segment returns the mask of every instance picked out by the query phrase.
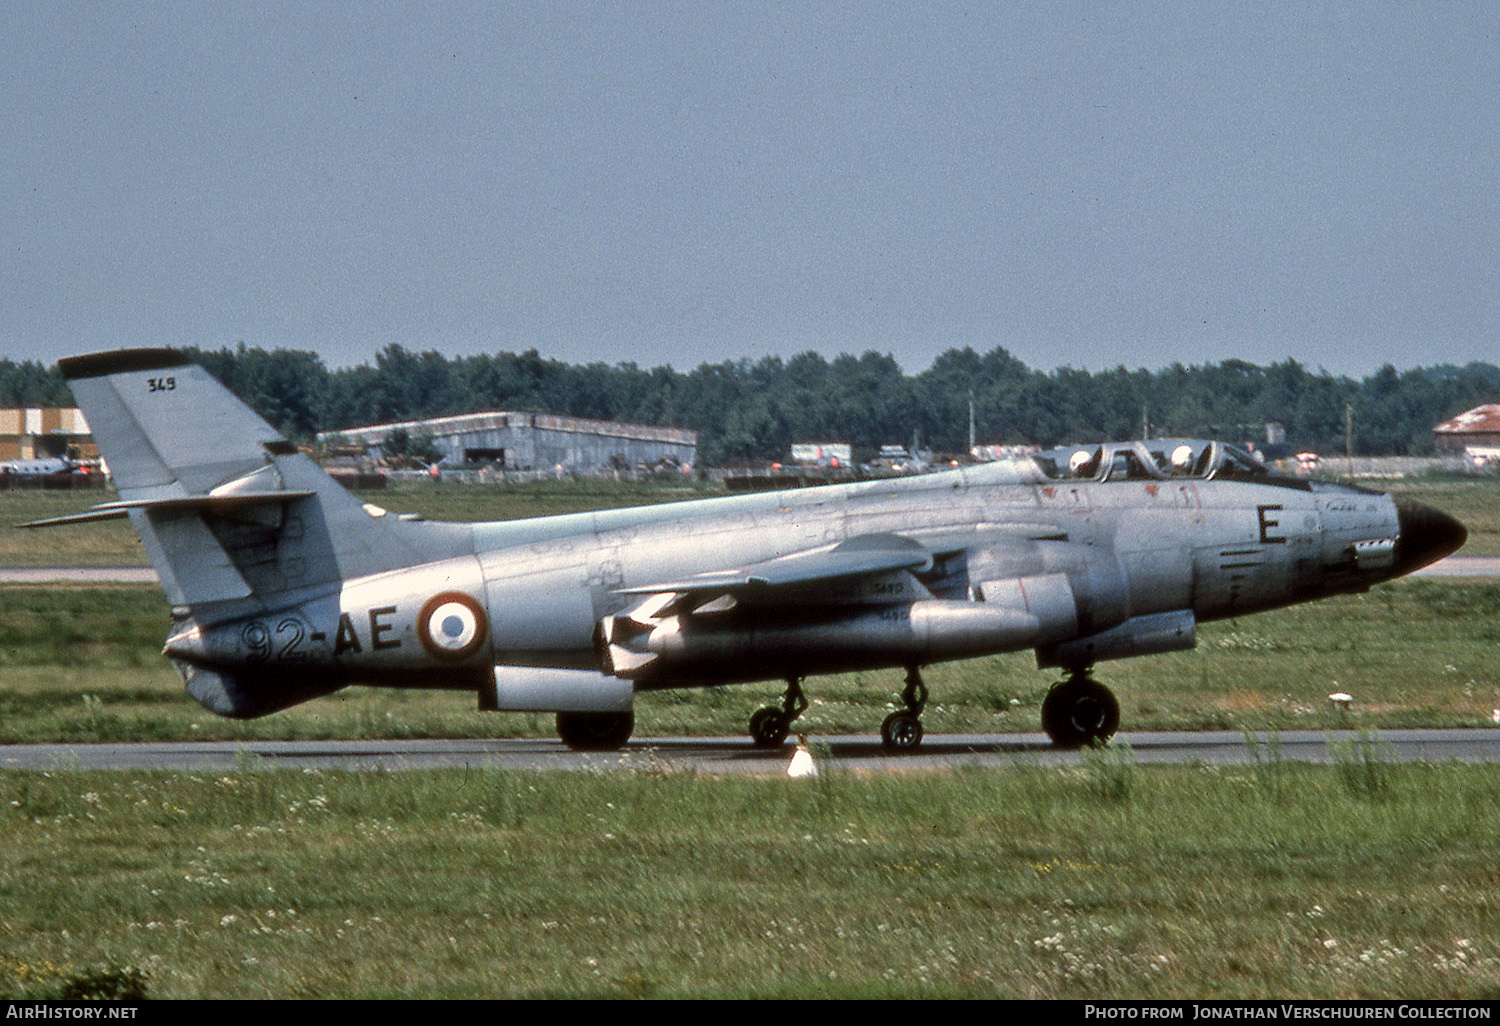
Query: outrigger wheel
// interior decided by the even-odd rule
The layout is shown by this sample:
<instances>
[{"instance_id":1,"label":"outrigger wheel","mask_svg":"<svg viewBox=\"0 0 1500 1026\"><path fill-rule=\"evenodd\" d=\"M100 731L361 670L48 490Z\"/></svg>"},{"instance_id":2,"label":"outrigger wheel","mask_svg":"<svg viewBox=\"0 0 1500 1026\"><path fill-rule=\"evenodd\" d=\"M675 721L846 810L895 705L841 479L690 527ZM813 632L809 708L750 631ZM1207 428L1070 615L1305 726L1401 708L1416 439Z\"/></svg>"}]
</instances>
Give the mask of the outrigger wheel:
<instances>
[{"instance_id":1,"label":"outrigger wheel","mask_svg":"<svg viewBox=\"0 0 1500 1026\"><path fill-rule=\"evenodd\" d=\"M1094 680L1087 669L1073 671L1067 679L1054 685L1042 702L1041 717L1043 730L1058 747L1073 749L1106 742L1119 727L1119 707L1116 698L1108 688Z\"/></svg>"},{"instance_id":2,"label":"outrigger wheel","mask_svg":"<svg viewBox=\"0 0 1500 1026\"><path fill-rule=\"evenodd\" d=\"M809 706L800 686L800 678L787 678L788 686L782 697L782 707L771 706L763 707L752 716L749 723L749 732L754 746L758 748L777 748L784 742L790 731L791 723Z\"/></svg>"},{"instance_id":3,"label":"outrigger wheel","mask_svg":"<svg viewBox=\"0 0 1500 1026\"><path fill-rule=\"evenodd\" d=\"M928 697L928 690L921 678L919 668L913 666L908 669L905 688L901 695L905 708L892 713L885 718L881 728L882 746L889 751L913 750L921 743L924 733L920 718Z\"/></svg>"}]
</instances>

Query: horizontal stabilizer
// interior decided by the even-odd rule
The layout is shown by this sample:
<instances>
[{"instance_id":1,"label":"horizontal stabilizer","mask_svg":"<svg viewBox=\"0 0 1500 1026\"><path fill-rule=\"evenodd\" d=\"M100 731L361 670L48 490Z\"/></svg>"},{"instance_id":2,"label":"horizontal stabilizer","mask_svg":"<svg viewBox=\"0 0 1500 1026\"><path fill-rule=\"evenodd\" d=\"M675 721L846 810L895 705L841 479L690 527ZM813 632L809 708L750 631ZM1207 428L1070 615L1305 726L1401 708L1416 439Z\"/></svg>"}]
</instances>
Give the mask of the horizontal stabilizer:
<instances>
[{"instance_id":1,"label":"horizontal stabilizer","mask_svg":"<svg viewBox=\"0 0 1500 1026\"><path fill-rule=\"evenodd\" d=\"M131 509L164 510L185 510L226 514L249 507L283 503L312 496L315 492L305 491L270 491L238 494L177 496L168 498L124 500L97 505L84 512L22 523L16 526L24 528L47 527L99 521L125 517Z\"/></svg>"}]
</instances>

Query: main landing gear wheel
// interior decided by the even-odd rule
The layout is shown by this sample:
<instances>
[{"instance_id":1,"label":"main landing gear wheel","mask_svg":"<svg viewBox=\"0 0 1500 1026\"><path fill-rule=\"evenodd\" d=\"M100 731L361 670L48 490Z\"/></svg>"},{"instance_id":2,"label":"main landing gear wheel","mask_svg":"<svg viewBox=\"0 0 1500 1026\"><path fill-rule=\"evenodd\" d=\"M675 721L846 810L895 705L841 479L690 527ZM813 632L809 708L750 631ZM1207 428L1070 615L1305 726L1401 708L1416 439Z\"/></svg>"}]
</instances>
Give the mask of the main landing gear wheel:
<instances>
[{"instance_id":1,"label":"main landing gear wheel","mask_svg":"<svg viewBox=\"0 0 1500 1026\"><path fill-rule=\"evenodd\" d=\"M1106 742L1119 727L1119 707L1116 698L1108 688L1096 681L1083 670L1051 688L1042 705L1042 728L1056 745L1065 748L1077 748Z\"/></svg>"},{"instance_id":2,"label":"main landing gear wheel","mask_svg":"<svg viewBox=\"0 0 1500 1026\"><path fill-rule=\"evenodd\" d=\"M749 731L754 747L767 749L779 747L788 736L792 723L809 706L800 686L800 678L787 678L788 687L783 696L782 707L768 706L757 711L750 720Z\"/></svg>"},{"instance_id":3,"label":"main landing gear wheel","mask_svg":"<svg viewBox=\"0 0 1500 1026\"><path fill-rule=\"evenodd\" d=\"M920 743L923 737L923 729L920 718L904 710L891 713L886 717L881 726L882 746L888 750L894 751L915 749Z\"/></svg>"},{"instance_id":4,"label":"main landing gear wheel","mask_svg":"<svg viewBox=\"0 0 1500 1026\"><path fill-rule=\"evenodd\" d=\"M620 713L598 712L559 712L556 717L556 726L560 739L571 749L582 751L614 751L623 747L633 733L633 711Z\"/></svg>"},{"instance_id":5,"label":"main landing gear wheel","mask_svg":"<svg viewBox=\"0 0 1500 1026\"><path fill-rule=\"evenodd\" d=\"M757 711L752 717L749 724L749 732L755 748L774 748L780 746L789 734L790 722L780 708L767 706Z\"/></svg>"},{"instance_id":6,"label":"main landing gear wheel","mask_svg":"<svg viewBox=\"0 0 1500 1026\"><path fill-rule=\"evenodd\" d=\"M892 713L883 721L881 729L882 746L889 751L903 751L912 750L919 746L924 734L920 718L928 697L928 690L922 680L918 667L910 667L905 681L906 685L901 695L905 708Z\"/></svg>"}]
</instances>

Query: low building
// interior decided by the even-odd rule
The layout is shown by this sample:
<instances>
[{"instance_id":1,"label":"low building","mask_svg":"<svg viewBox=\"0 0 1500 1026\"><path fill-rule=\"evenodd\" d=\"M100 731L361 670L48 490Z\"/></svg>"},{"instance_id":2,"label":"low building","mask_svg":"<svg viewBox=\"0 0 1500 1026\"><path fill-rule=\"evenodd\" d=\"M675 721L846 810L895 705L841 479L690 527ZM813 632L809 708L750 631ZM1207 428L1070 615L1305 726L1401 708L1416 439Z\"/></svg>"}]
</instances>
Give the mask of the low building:
<instances>
[{"instance_id":1,"label":"low building","mask_svg":"<svg viewBox=\"0 0 1500 1026\"><path fill-rule=\"evenodd\" d=\"M1500 404L1488 404L1474 408L1438 425L1433 428L1435 448L1439 454L1448 453L1461 454L1472 448L1492 449L1500 446Z\"/></svg>"},{"instance_id":2,"label":"low building","mask_svg":"<svg viewBox=\"0 0 1500 1026\"><path fill-rule=\"evenodd\" d=\"M490 465L512 470L549 470L560 466L567 470L584 471L658 466L665 463L688 466L696 463L697 433L687 430L539 414L501 411L369 426L319 434L320 442L354 443L366 447L377 459L385 455L384 447L393 436L430 445L440 456L440 465Z\"/></svg>"},{"instance_id":3,"label":"low building","mask_svg":"<svg viewBox=\"0 0 1500 1026\"><path fill-rule=\"evenodd\" d=\"M69 455L81 459L96 459L98 455L89 427L77 408L27 408L0 410L0 460L39 459Z\"/></svg>"}]
</instances>

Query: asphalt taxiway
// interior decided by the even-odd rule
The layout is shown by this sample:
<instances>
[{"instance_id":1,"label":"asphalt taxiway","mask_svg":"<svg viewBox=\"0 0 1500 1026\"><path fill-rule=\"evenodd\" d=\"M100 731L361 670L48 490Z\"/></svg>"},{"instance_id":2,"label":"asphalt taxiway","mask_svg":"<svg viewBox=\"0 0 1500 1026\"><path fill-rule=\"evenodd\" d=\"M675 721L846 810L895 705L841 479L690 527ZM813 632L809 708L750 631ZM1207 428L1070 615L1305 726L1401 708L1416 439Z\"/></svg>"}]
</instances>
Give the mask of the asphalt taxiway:
<instances>
[{"instance_id":1,"label":"asphalt taxiway","mask_svg":"<svg viewBox=\"0 0 1500 1026\"><path fill-rule=\"evenodd\" d=\"M67 770L75 769L220 771L246 768L394 771L432 769L492 769L722 774L780 774L786 771L795 748L790 744L774 750L756 749L747 739L642 737L615 753L574 752L552 739L476 739L22 744L0 746L0 769ZM1348 729L1257 734L1253 744L1242 734L1227 732L1129 732L1118 735L1136 764L1183 764L1244 765L1270 761L1332 763L1341 744L1374 744L1376 758L1394 762L1500 762L1500 728L1391 730L1370 736ZM969 766L992 768L1077 765L1085 753L1058 750L1041 734L1009 735L930 735L914 753L887 754L874 734L819 739L814 750L826 767L854 773L934 771Z\"/></svg>"}]
</instances>

